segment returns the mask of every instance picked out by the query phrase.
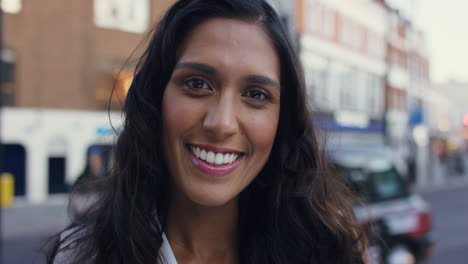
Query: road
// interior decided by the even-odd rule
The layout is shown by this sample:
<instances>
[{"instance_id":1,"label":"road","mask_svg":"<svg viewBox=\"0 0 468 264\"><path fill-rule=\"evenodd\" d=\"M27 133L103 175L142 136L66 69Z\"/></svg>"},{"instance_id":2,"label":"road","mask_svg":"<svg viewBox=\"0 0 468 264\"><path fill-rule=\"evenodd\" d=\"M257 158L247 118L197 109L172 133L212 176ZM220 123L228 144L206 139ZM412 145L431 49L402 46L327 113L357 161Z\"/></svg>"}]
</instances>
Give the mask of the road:
<instances>
[{"instance_id":1,"label":"road","mask_svg":"<svg viewBox=\"0 0 468 264\"><path fill-rule=\"evenodd\" d=\"M45 204L33 205L21 203L13 208L5 209L2 210L1 232L2 238L2 257L0 263L5 264L18 264L29 263L41 264L46 262L41 250L44 240L62 229L68 223L67 210L67 201L66 197L57 197L56 199L52 199Z\"/></svg>"},{"instance_id":2,"label":"road","mask_svg":"<svg viewBox=\"0 0 468 264\"><path fill-rule=\"evenodd\" d=\"M41 264L46 262L39 252L42 240L65 226L67 222L66 199L62 197L54 202L34 206L26 205L8 209L2 211L2 228L3 246L1 263L8 264L36 263ZM424 264L468 264L468 187L466 183L436 190L420 192L422 196L433 205L434 229L432 236L436 244L434 256Z\"/></svg>"},{"instance_id":3,"label":"road","mask_svg":"<svg viewBox=\"0 0 468 264\"><path fill-rule=\"evenodd\" d=\"M464 264L468 263L468 187L465 185L461 186L454 186L448 189L442 191L426 192L422 194L425 199L430 202L433 207L433 212L434 230L432 236L436 244L434 255L426 264Z\"/></svg>"}]
</instances>

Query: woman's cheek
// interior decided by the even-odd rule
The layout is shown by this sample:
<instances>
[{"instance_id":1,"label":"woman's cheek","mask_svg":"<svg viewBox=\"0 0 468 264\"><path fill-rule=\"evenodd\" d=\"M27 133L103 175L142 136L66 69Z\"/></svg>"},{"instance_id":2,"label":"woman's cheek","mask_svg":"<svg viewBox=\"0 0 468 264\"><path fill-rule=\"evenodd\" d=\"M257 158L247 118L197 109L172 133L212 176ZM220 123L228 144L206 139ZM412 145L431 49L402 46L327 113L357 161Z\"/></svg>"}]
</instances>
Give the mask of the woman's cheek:
<instances>
[{"instance_id":1,"label":"woman's cheek","mask_svg":"<svg viewBox=\"0 0 468 264\"><path fill-rule=\"evenodd\" d=\"M250 124L247 126L251 129L247 132L250 136L252 140L257 146L263 150L267 150L270 151L275 139L277 129L278 121L278 115L277 111L273 111L264 113L250 116L254 117L249 120Z\"/></svg>"},{"instance_id":2,"label":"woman's cheek","mask_svg":"<svg viewBox=\"0 0 468 264\"><path fill-rule=\"evenodd\" d=\"M193 103L190 98L178 91L177 92L177 87L172 86L168 86L164 95L163 106L163 113L165 121L170 124L175 124L169 127L175 128L188 123L186 122L194 119L192 115L194 112L194 108Z\"/></svg>"}]
</instances>

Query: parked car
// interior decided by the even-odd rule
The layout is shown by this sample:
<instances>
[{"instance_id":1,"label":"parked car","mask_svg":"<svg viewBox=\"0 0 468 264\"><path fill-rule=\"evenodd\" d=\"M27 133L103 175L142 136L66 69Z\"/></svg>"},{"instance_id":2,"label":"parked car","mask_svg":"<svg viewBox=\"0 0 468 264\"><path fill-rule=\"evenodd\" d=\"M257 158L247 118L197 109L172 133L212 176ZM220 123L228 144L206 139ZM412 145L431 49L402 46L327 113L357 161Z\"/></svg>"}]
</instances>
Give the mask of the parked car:
<instances>
[{"instance_id":1,"label":"parked car","mask_svg":"<svg viewBox=\"0 0 468 264\"><path fill-rule=\"evenodd\" d=\"M430 205L418 195L412 192L408 181L406 177L407 171L404 160L396 155L390 149L383 146L342 146L342 147L327 151L330 158L338 172L343 178L347 185L362 198L363 204L355 204L355 210L356 216L359 222L368 232L372 245L371 249L375 252L377 250L384 263L396 263L400 264L415 263L427 258L431 255L433 243L430 238L430 232L432 228L432 215Z\"/></svg>"}]
</instances>

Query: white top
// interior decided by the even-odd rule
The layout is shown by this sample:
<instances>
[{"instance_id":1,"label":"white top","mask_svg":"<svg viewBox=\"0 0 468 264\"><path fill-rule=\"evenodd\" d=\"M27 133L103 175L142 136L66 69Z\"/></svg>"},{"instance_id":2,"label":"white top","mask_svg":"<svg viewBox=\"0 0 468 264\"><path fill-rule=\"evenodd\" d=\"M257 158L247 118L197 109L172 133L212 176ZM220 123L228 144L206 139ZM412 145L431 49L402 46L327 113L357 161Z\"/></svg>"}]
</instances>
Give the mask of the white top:
<instances>
[{"instance_id":1,"label":"white top","mask_svg":"<svg viewBox=\"0 0 468 264\"><path fill-rule=\"evenodd\" d=\"M160 251L164 264L177 264L177 262L174 254L172 250L165 234L163 232L162 239L163 237L163 242ZM53 263L56 264L60 264L69 263L70 258L73 254L73 252L76 248L72 245L69 249L65 250L59 251L56 256ZM62 233L60 237L61 240L73 232L73 228L72 230L68 230ZM66 247L70 245L68 243L60 245L60 249L62 249ZM75 234L76 237L80 234Z\"/></svg>"},{"instance_id":2,"label":"white top","mask_svg":"<svg viewBox=\"0 0 468 264\"><path fill-rule=\"evenodd\" d=\"M163 239L163 243L161 247L161 251L162 255L166 261L166 263L164 264L177 264L177 263L176 259L165 234L163 233L162 237Z\"/></svg>"}]
</instances>

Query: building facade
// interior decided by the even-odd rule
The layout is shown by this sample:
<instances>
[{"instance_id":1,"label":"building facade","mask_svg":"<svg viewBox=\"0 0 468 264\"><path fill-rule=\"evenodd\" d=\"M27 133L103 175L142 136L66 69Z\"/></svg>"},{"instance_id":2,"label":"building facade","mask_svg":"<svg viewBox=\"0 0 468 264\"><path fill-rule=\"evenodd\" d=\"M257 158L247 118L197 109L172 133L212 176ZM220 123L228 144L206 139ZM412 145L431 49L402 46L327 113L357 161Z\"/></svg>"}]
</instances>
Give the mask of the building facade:
<instances>
[{"instance_id":1,"label":"building facade","mask_svg":"<svg viewBox=\"0 0 468 264\"><path fill-rule=\"evenodd\" d=\"M112 105L117 109L120 103L118 97L125 93L125 88L131 75L132 65L125 66L127 59L135 59L142 50L136 50L135 56L130 56L160 16L174 0L86 0L80 1L46 0L41 1L5 0L2 3L3 11L3 39L2 60L10 71L1 90L4 100L4 105L17 107L106 110L112 88L116 82L116 95ZM123 68L123 74L118 74Z\"/></svg>"},{"instance_id":2,"label":"building facade","mask_svg":"<svg viewBox=\"0 0 468 264\"><path fill-rule=\"evenodd\" d=\"M386 36L388 28L387 9L376 1L360 0L351 1L333 0L303 0L297 2L298 9L304 13L297 18L297 28L300 35L300 52L305 74L308 93L311 103L318 111L315 121L318 126L328 130L331 143L353 143L362 142L383 144L384 140L385 88L385 79L387 70L386 55Z\"/></svg>"},{"instance_id":3,"label":"building facade","mask_svg":"<svg viewBox=\"0 0 468 264\"><path fill-rule=\"evenodd\" d=\"M108 114L107 109L111 92L115 88L110 108L119 109L133 76L133 64L125 62L135 60L142 51L148 33L162 14L174 0L90 0L76 1L54 0L28 1L20 0L1 0L2 48L0 54L2 69L0 124L1 155L0 171L13 174L15 181L15 195L32 202L41 202L52 194L66 192L86 166L89 149L99 147L104 150L115 141L114 127L117 131L121 126L120 114L116 110Z\"/></svg>"},{"instance_id":4,"label":"building facade","mask_svg":"<svg viewBox=\"0 0 468 264\"><path fill-rule=\"evenodd\" d=\"M85 164L85 153L93 146L103 143L104 131L112 131L105 111L112 91L111 107L119 110L133 76L133 62L143 50L148 33L161 15L176 0L90 0L76 1L54 0L29 1L19 0L1 0L3 45L0 53L3 69L1 92L4 106L9 106L1 114L0 138L11 148L24 168L17 173L18 193L33 201L41 201L74 181ZM411 130L421 123L407 125L412 108L424 104L425 87L428 82L428 60L423 48L425 41L423 35L382 0L269 0L281 17L297 47L304 66L307 89L312 108L316 113L314 121L319 128L330 131L327 136L329 144L351 143L388 144L397 149L405 149ZM68 118L58 113L58 109L65 112ZM55 128L50 130L45 125Z\"/></svg>"},{"instance_id":5,"label":"building facade","mask_svg":"<svg viewBox=\"0 0 468 264\"><path fill-rule=\"evenodd\" d=\"M300 36L300 51L305 73L308 92L311 104L317 111L315 123L328 131L329 144L384 144L390 146L408 161L409 165L419 169L412 169L423 174L427 163L427 146L418 143L427 129L423 122L423 103L429 82L429 63L424 35L406 18L396 9L383 0L297 0L296 5L296 29ZM413 178L423 177L414 173ZM413 134L417 134L417 141Z\"/></svg>"}]
</instances>

